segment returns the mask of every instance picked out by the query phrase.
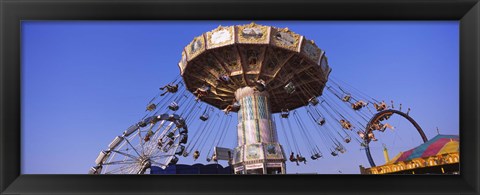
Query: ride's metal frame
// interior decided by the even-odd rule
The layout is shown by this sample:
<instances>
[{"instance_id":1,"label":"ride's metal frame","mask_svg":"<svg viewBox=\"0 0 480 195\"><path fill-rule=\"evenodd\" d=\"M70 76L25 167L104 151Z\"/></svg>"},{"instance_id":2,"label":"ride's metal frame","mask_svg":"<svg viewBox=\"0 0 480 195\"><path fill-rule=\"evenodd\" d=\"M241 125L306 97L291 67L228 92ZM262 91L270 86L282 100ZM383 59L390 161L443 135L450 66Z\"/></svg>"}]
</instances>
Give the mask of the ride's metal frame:
<instances>
[{"instance_id":1,"label":"ride's metal frame","mask_svg":"<svg viewBox=\"0 0 480 195\"><path fill-rule=\"evenodd\" d=\"M377 113L373 116L367 124L366 127L366 133L367 135L371 132L373 131L372 126L380 121L381 118L383 118L388 115L396 114L408 120L415 128L419 134L422 139L423 143L429 141L424 132L417 122L411 117L407 114L398 110L390 109L387 110L384 110ZM370 150L369 144L371 140L368 136L366 136L365 143L365 152L368 160L371 167L375 167L376 165L372 157Z\"/></svg>"}]
</instances>

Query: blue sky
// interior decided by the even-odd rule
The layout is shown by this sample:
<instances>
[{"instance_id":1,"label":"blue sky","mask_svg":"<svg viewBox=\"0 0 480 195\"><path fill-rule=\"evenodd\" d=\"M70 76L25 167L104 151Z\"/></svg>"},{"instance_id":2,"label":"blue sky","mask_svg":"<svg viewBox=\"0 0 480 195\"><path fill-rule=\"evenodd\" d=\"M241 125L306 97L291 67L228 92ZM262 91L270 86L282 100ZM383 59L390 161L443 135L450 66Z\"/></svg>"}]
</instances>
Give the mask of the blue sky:
<instances>
[{"instance_id":1,"label":"blue sky","mask_svg":"<svg viewBox=\"0 0 480 195\"><path fill-rule=\"evenodd\" d=\"M168 21L118 22L24 21L22 28L22 174L55 174L86 173L100 151L106 147L115 136L120 135L123 130L143 117L146 103L157 93L159 87L173 80L180 73L177 64L180 59L182 49L196 36L222 25L248 24L252 21ZM312 40L326 52L332 70L331 77L348 83L370 96L380 100L393 100L413 109L410 114L422 127L430 139L437 134L436 127L444 134L459 134L459 27L457 21L386 21L382 22L342 21L319 21L315 22L297 21L255 21L260 24L285 27ZM370 166L359 145L346 145L348 152L337 157L328 156L301 167L288 163L287 172L292 173L359 173L358 165ZM395 125L399 127L394 131L379 135L390 150L390 156L420 144L420 140L410 125L399 118ZM372 153L378 165L383 161L380 141L372 144ZM234 141L236 133L233 124L228 138ZM192 164L191 159L180 159L180 163ZM279 131L281 143L285 139Z\"/></svg>"}]
</instances>

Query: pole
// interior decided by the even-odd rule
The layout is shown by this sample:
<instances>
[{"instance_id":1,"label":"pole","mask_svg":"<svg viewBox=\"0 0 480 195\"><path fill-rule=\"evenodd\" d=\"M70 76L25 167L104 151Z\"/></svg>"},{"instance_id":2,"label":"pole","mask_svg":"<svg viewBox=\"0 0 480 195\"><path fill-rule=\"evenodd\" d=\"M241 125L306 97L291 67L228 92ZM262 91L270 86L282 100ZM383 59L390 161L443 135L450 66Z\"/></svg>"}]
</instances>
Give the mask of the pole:
<instances>
[{"instance_id":1,"label":"pole","mask_svg":"<svg viewBox=\"0 0 480 195\"><path fill-rule=\"evenodd\" d=\"M385 160L385 163L388 163L390 161L388 153L388 151L385 144L383 144L383 152Z\"/></svg>"}]
</instances>

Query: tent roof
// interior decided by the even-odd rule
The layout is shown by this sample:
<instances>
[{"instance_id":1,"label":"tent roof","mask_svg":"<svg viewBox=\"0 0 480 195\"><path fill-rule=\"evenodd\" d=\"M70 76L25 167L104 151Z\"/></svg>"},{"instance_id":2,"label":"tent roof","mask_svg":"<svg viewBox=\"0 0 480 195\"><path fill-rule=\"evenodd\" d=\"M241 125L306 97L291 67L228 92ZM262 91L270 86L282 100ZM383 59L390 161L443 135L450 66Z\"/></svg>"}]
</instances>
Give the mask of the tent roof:
<instances>
[{"instance_id":1,"label":"tent roof","mask_svg":"<svg viewBox=\"0 0 480 195\"><path fill-rule=\"evenodd\" d=\"M408 161L417 158L423 158L443 154L457 152L459 151L459 136L455 135L438 135L426 142L412 149L402 152L401 152L388 162L385 164L390 164L399 162L404 161Z\"/></svg>"}]
</instances>

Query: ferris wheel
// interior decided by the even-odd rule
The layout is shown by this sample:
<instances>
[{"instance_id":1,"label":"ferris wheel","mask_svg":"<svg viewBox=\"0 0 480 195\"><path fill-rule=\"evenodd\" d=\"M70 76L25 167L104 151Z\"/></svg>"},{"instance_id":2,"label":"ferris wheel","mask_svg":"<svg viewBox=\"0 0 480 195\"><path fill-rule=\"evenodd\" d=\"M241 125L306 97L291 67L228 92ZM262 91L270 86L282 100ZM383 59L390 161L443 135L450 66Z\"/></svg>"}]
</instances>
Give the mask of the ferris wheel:
<instances>
[{"instance_id":1,"label":"ferris wheel","mask_svg":"<svg viewBox=\"0 0 480 195\"><path fill-rule=\"evenodd\" d=\"M115 137L108 146L107 149L101 151L95 161L96 165L90 169L89 174L144 174L153 166L158 166L162 168L178 163L178 157L175 155L182 155L186 147L182 144L186 144L188 139L188 132L185 120L178 115L174 114L162 114L148 117L131 126L120 135Z\"/></svg>"}]
</instances>

